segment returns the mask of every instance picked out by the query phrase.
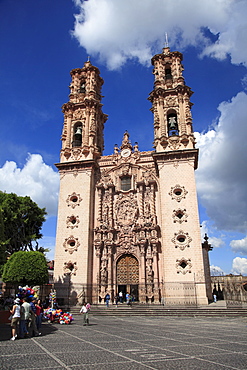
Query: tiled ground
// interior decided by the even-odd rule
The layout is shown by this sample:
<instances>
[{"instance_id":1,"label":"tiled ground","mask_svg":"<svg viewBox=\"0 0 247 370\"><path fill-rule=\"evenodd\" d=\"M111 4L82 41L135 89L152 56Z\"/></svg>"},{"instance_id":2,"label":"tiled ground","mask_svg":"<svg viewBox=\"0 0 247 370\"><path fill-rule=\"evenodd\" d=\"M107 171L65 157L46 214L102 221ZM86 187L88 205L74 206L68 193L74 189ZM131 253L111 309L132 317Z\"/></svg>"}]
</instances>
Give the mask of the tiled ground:
<instances>
[{"instance_id":1,"label":"tiled ground","mask_svg":"<svg viewBox=\"0 0 247 370\"><path fill-rule=\"evenodd\" d=\"M69 369L73 370L80 369L120 370L127 369L184 369L205 369L209 370L228 369L247 369L247 318L192 318L170 317L138 317L134 316L118 317L108 317L90 316L90 326L82 327L81 316L75 316L75 321L70 325L65 325L43 323L42 328L42 337L10 341L10 325L0 325L0 369L8 370L37 369Z\"/></svg>"}]
</instances>

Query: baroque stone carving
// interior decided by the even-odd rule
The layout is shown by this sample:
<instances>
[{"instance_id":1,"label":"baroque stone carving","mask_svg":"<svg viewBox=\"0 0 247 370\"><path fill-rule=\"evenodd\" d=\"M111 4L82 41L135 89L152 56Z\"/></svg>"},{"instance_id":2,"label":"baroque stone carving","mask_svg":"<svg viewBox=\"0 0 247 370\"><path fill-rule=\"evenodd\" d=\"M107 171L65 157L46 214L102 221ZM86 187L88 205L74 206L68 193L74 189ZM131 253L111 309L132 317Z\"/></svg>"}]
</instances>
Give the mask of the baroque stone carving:
<instances>
[{"instance_id":1,"label":"baroque stone carving","mask_svg":"<svg viewBox=\"0 0 247 370\"><path fill-rule=\"evenodd\" d=\"M191 259L187 259L183 257L181 259L177 259L176 262L177 273L182 273L183 275L187 273L191 273L192 264L191 263Z\"/></svg>"},{"instance_id":2,"label":"baroque stone carving","mask_svg":"<svg viewBox=\"0 0 247 370\"><path fill-rule=\"evenodd\" d=\"M69 194L66 201L68 206L72 207L73 209L77 206L79 206L81 201L82 201L82 197L81 199L80 194L78 194L74 192L70 195Z\"/></svg>"},{"instance_id":3,"label":"baroque stone carving","mask_svg":"<svg viewBox=\"0 0 247 370\"><path fill-rule=\"evenodd\" d=\"M70 237L66 238L63 244L63 246L65 249L65 251L68 251L71 255L74 251L78 251L77 250L80 245L79 240L78 242L78 238L74 238L74 237L72 234Z\"/></svg>"},{"instance_id":4,"label":"baroque stone carving","mask_svg":"<svg viewBox=\"0 0 247 370\"><path fill-rule=\"evenodd\" d=\"M181 144L180 145L180 141L179 137L175 136L171 136L170 138L169 136L168 143L168 147L172 149L172 150L176 150L179 149L179 148Z\"/></svg>"},{"instance_id":5,"label":"baroque stone carving","mask_svg":"<svg viewBox=\"0 0 247 370\"><path fill-rule=\"evenodd\" d=\"M63 266L64 274L67 275L76 275L76 272L78 268L76 264L76 262L72 262L71 260L69 261L64 263L64 268Z\"/></svg>"},{"instance_id":6,"label":"baroque stone carving","mask_svg":"<svg viewBox=\"0 0 247 370\"><path fill-rule=\"evenodd\" d=\"M176 210L173 210L173 216L172 216L175 224L176 222L181 224L183 222L187 222L187 218L188 216L186 212L186 209L183 209L183 210L180 208Z\"/></svg>"},{"instance_id":7,"label":"baroque stone carving","mask_svg":"<svg viewBox=\"0 0 247 370\"><path fill-rule=\"evenodd\" d=\"M175 248L181 248L179 249L183 250L187 247L189 247L189 245L192 240L192 239L189 235L189 234L181 230L177 233L174 233L174 237L170 240L175 244Z\"/></svg>"},{"instance_id":8,"label":"baroque stone carving","mask_svg":"<svg viewBox=\"0 0 247 370\"><path fill-rule=\"evenodd\" d=\"M174 199L178 202L185 198L188 192L184 187L185 186L181 186L178 184L171 188L171 189L169 193L168 194Z\"/></svg>"},{"instance_id":9,"label":"baroque stone carving","mask_svg":"<svg viewBox=\"0 0 247 370\"><path fill-rule=\"evenodd\" d=\"M66 225L67 223L67 228L72 228L70 229L77 228L79 223L80 223L79 216L75 216L72 214L71 216L67 216Z\"/></svg>"},{"instance_id":10,"label":"baroque stone carving","mask_svg":"<svg viewBox=\"0 0 247 370\"><path fill-rule=\"evenodd\" d=\"M110 186L114 185L113 184L113 182L111 176L107 171L103 170L101 174L101 177L98 184L98 187L102 186L103 187L106 189Z\"/></svg>"},{"instance_id":11,"label":"baroque stone carving","mask_svg":"<svg viewBox=\"0 0 247 370\"><path fill-rule=\"evenodd\" d=\"M119 233L118 238L118 242L120 246L120 250L121 250L126 253L131 253L134 251L135 247L134 248L135 242L135 236L133 232L131 227L128 225L126 225L122 227L120 232Z\"/></svg>"},{"instance_id":12,"label":"baroque stone carving","mask_svg":"<svg viewBox=\"0 0 247 370\"><path fill-rule=\"evenodd\" d=\"M132 225L137 221L138 217L138 205L137 200L134 194L130 193L132 194L119 194L115 205L115 221L118 226L128 225Z\"/></svg>"},{"instance_id":13,"label":"baroque stone carving","mask_svg":"<svg viewBox=\"0 0 247 370\"><path fill-rule=\"evenodd\" d=\"M103 197L102 204L102 224L106 227L108 227L110 222L109 221L110 214L109 214L111 203L111 196L109 192L110 191L105 191L105 193Z\"/></svg>"},{"instance_id":14,"label":"baroque stone carving","mask_svg":"<svg viewBox=\"0 0 247 370\"><path fill-rule=\"evenodd\" d=\"M142 172L141 182L142 180L147 187L151 181L152 183L154 180L154 176L155 174L154 169L149 169Z\"/></svg>"}]
</instances>

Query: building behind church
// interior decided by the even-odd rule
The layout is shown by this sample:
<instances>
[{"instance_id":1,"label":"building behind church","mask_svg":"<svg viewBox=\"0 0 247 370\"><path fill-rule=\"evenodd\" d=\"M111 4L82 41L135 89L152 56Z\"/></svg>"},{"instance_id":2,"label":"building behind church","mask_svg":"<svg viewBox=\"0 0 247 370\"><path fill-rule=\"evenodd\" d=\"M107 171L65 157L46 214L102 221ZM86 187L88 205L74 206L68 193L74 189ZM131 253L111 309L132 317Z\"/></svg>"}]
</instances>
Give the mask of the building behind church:
<instances>
[{"instance_id":1,"label":"building behind church","mask_svg":"<svg viewBox=\"0 0 247 370\"><path fill-rule=\"evenodd\" d=\"M183 75L182 55L179 51L171 52L168 46L152 58L154 81L154 88L149 96L154 119L153 123L154 135L154 151L139 151L138 144L131 145L129 133L124 131L121 145L115 145L112 155L104 156L104 125L108 116L102 112L101 93L103 82L99 69L87 61L82 68L72 69L69 101L63 105L64 120L60 163L56 165L60 174L60 186L54 278L58 298L61 302L73 304L85 300L95 303L104 302L105 295L109 293L112 298L120 293L130 293L135 300L141 303L163 303L171 305L182 305L207 304L212 298L208 256L208 251L212 248L206 243L201 244L199 216L194 172L198 162L198 151L195 147L195 139L193 133L190 98L193 92L185 83Z\"/></svg>"}]
</instances>

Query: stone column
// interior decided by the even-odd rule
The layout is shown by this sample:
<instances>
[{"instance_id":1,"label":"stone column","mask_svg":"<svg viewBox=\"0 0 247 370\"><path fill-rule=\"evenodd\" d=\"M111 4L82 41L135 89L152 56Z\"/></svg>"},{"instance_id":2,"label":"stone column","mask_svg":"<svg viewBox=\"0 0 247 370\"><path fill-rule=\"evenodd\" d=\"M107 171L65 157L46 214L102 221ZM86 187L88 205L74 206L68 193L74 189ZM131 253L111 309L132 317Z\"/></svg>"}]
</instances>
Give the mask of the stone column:
<instances>
[{"instance_id":1,"label":"stone column","mask_svg":"<svg viewBox=\"0 0 247 370\"><path fill-rule=\"evenodd\" d=\"M97 273L96 278L97 281L94 294L95 294L96 303L99 303L99 299L100 285L100 267L101 263L100 259L101 253L101 245L97 243L98 244L95 244L96 263L96 269Z\"/></svg>"},{"instance_id":2,"label":"stone column","mask_svg":"<svg viewBox=\"0 0 247 370\"><path fill-rule=\"evenodd\" d=\"M153 262L154 280L154 301L155 303L159 303L159 284L158 267L158 254L157 245L155 242L153 245L152 243L153 257Z\"/></svg>"},{"instance_id":3,"label":"stone column","mask_svg":"<svg viewBox=\"0 0 247 370\"><path fill-rule=\"evenodd\" d=\"M145 267L146 269L145 258L145 245L146 241L142 241L144 242L140 242L140 246L141 264L140 273L141 279L140 284L141 282L140 291L140 302L146 303L146 274Z\"/></svg>"},{"instance_id":4,"label":"stone column","mask_svg":"<svg viewBox=\"0 0 247 370\"><path fill-rule=\"evenodd\" d=\"M65 146L66 148L71 147L71 129L72 117L72 113L68 113L67 120L67 129L66 142Z\"/></svg>"},{"instance_id":5,"label":"stone column","mask_svg":"<svg viewBox=\"0 0 247 370\"><path fill-rule=\"evenodd\" d=\"M98 214L100 222L102 221L102 188L98 188L99 201L99 205Z\"/></svg>"}]
</instances>

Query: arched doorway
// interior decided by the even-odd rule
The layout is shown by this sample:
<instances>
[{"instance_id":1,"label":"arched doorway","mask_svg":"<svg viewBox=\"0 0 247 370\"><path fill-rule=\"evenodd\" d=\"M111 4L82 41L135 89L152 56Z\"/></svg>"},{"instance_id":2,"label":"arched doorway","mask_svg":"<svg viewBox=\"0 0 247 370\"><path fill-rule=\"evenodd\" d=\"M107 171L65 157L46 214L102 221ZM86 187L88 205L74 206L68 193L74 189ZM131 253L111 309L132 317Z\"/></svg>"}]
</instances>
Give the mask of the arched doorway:
<instances>
[{"instance_id":1,"label":"arched doorway","mask_svg":"<svg viewBox=\"0 0 247 370\"><path fill-rule=\"evenodd\" d=\"M120 257L117 263L117 285L118 295L120 291L121 292L123 293L124 299L127 292L131 294L135 301L139 300L138 288L139 284L139 265L138 260L133 256L128 254Z\"/></svg>"}]
</instances>

